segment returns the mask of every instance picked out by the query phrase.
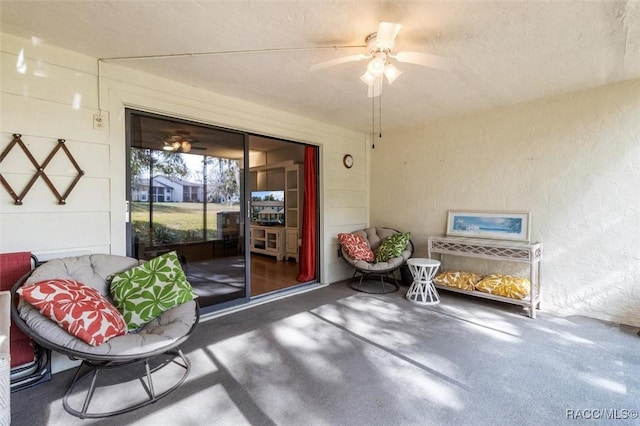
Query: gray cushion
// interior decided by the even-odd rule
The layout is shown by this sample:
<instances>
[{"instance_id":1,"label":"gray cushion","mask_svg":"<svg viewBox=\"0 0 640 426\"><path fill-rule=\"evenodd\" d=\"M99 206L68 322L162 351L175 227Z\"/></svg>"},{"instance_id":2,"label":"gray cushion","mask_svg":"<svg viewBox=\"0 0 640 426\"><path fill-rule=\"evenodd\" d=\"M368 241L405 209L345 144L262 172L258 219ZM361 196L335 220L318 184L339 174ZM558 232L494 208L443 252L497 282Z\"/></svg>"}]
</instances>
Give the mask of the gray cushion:
<instances>
[{"instance_id":1,"label":"gray cushion","mask_svg":"<svg viewBox=\"0 0 640 426\"><path fill-rule=\"evenodd\" d=\"M83 256L62 258L50 260L33 271L33 272L24 285L33 284L37 282L49 279L70 279L75 280L92 287L99 291L103 296L107 296L110 301L107 279L110 275L123 271L135 266L139 263L136 259L122 256L102 254L92 254Z\"/></svg>"},{"instance_id":2,"label":"gray cushion","mask_svg":"<svg viewBox=\"0 0 640 426\"><path fill-rule=\"evenodd\" d=\"M171 347L172 343L188 334L196 319L196 302L192 301L179 305L165 312L132 334L115 337L96 347L90 345L70 334L21 299L18 308L21 317L35 333L60 346L86 355L131 356L151 352ZM121 256L98 254L52 260L38 267L26 281L25 285L48 279L59 278L76 280L97 289L110 300L107 277L135 266L139 263L136 259Z\"/></svg>"},{"instance_id":3,"label":"gray cushion","mask_svg":"<svg viewBox=\"0 0 640 426\"><path fill-rule=\"evenodd\" d=\"M93 355L111 355L109 356L143 354L171 346L173 342L188 334L196 318L195 301L185 303L169 310L145 325L135 333L114 337L99 346L92 346L70 334L48 318L40 314L37 310L27 303L21 300L19 306L20 315L30 328L37 334L44 337L50 342L71 350L85 354L89 357Z\"/></svg>"}]
</instances>

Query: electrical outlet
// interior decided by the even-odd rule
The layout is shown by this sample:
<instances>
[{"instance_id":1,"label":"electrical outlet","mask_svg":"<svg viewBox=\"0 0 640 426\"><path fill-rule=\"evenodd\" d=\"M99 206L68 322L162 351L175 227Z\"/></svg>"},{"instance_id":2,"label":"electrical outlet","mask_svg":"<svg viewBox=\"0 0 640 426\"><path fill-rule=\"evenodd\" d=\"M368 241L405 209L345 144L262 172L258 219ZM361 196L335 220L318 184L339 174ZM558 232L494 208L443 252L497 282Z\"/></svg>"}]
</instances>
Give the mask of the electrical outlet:
<instances>
[{"instance_id":1,"label":"electrical outlet","mask_svg":"<svg viewBox=\"0 0 640 426\"><path fill-rule=\"evenodd\" d=\"M108 121L108 115L106 115L102 113L97 113L93 114L93 129L96 130L103 130L107 127Z\"/></svg>"}]
</instances>

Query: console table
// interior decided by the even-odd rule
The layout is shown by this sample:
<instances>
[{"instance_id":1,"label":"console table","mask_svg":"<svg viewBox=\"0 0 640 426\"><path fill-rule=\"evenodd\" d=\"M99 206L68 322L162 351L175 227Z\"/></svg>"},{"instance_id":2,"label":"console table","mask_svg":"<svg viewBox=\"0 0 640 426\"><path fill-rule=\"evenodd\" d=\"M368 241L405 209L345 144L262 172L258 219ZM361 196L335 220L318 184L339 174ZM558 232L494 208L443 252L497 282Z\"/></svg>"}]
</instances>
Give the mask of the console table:
<instances>
[{"instance_id":1,"label":"console table","mask_svg":"<svg viewBox=\"0 0 640 426\"><path fill-rule=\"evenodd\" d=\"M250 225L250 251L276 257L277 261L283 261L285 254L285 248L284 243L285 227L263 226Z\"/></svg>"},{"instance_id":2,"label":"console table","mask_svg":"<svg viewBox=\"0 0 640 426\"><path fill-rule=\"evenodd\" d=\"M448 255L499 261L517 262L529 265L529 278L531 285L530 293L528 299L515 299L477 291L467 291L451 287L435 284L437 288L518 305L529 308L529 317L534 318L541 301L540 278L540 265L542 257L542 243L530 243L460 237L430 236L428 240L428 256L432 259L432 254L439 253L441 264L444 265L444 256Z\"/></svg>"}]
</instances>

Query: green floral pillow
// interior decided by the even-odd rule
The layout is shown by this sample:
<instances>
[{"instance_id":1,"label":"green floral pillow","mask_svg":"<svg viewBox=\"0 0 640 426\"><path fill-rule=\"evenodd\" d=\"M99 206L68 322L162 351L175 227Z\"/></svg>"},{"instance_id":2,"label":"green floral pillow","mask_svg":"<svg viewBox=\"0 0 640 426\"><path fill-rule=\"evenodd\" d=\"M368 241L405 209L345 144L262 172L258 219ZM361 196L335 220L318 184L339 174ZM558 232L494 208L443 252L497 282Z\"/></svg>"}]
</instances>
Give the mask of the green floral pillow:
<instances>
[{"instance_id":1,"label":"green floral pillow","mask_svg":"<svg viewBox=\"0 0 640 426\"><path fill-rule=\"evenodd\" d=\"M376 251L375 262L379 262L386 261L392 258L400 256L405 249L410 238L410 232L404 233L397 233L384 239Z\"/></svg>"},{"instance_id":2,"label":"green floral pillow","mask_svg":"<svg viewBox=\"0 0 640 426\"><path fill-rule=\"evenodd\" d=\"M166 311L180 304L193 300L195 297L190 284L187 280L175 251L173 251L147 261L140 265L112 276L110 290L114 304L123 316L129 330L137 329Z\"/></svg>"}]
</instances>

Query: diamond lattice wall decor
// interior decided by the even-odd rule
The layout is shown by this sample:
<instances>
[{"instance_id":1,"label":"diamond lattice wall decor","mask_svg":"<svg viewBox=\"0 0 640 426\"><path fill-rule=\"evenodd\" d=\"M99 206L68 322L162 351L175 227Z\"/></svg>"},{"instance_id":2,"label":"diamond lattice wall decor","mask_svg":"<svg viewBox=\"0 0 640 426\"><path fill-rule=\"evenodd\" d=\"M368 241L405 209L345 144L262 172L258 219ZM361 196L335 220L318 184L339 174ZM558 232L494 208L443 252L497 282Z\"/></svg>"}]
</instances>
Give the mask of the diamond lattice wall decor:
<instances>
[{"instance_id":1,"label":"diamond lattice wall decor","mask_svg":"<svg viewBox=\"0 0 640 426\"><path fill-rule=\"evenodd\" d=\"M69 195L80 179L84 174L65 144L65 139L58 139L58 143L41 165L36 160L21 139L22 135L18 134L14 134L11 142L3 151L0 155L0 164L16 145L21 148L24 153L35 168L36 172L19 195L18 195L0 172L0 182L9 193L14 200L14 204L22 206L24 198L38 178L42 178L58 200L58 204L62 205L66 204L66 200ZM60 150L62 150L69 160L77 172L72 182L62 196L47 175L45 169Z\"/></svg>"}]
</instances>

